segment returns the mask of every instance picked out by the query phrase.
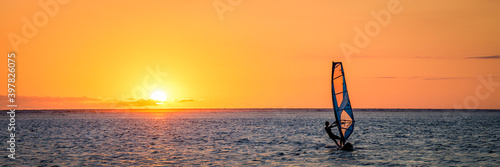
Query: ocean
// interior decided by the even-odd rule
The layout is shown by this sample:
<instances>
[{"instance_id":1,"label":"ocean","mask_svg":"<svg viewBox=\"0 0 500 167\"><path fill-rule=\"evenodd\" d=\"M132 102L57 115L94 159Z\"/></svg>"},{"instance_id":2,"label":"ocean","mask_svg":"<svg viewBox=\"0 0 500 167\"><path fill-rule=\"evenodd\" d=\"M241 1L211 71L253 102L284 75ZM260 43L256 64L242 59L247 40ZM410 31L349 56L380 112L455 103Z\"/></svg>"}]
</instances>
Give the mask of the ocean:
<instances>
[{"instance_id":1,"label":"ocean","mask_svg":"<svg viewBox=\"0 0 500 167\"><path fill-rule=\"evenodd\" d=\"M337 150L334 143L324 131L324 121L334 122L333 111L326 109L222 109L200 110L190 110L144 110L129 112L125 110L114 112L103 110L73 111L38 111L34 113L28 111L16 113L16 160L8 158L7 142L9 138L7 128L9 118L7 114L2 114L0 124L5 126L0 133L2 144L0 164L4 166L500 166L500 111L470 111L440 110L366 109L354 111L355 129L349 140L354 146L354 151Z\"/></svg>"}]
</instances>

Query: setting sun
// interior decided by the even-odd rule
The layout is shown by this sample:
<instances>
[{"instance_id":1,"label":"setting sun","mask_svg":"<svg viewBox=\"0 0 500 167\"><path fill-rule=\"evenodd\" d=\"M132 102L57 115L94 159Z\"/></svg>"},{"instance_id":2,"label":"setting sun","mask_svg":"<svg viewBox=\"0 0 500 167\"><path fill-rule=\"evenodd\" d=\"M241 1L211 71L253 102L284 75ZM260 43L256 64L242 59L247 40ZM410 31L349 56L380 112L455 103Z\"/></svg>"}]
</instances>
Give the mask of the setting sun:
<instances>
[{"instance_id":1,"label":"setting sun","mask_svg":"<svg viewBox=\"0 0 500 167\"><path fill-rule=\"evenodd\" d=\"M165 101L166 101L167 96L166 95L163 91L159 91L159 90L152 93L150 98L157 101L161 101L156 104L161 104Z\"/></svg>"}]
</instances>

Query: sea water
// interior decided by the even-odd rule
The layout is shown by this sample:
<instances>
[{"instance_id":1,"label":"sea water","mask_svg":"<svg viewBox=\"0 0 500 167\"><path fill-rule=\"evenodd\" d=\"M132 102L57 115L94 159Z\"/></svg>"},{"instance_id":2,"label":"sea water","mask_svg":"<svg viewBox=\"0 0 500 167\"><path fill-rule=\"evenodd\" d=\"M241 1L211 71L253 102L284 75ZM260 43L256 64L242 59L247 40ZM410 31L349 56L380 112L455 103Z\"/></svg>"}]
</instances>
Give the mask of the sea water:
<instances>
[{"instance_id":1,"label":"sea water","mask_svg":"<svg viewBox=\"0 0 500 167\"><path fill-rule=\"evenodd\" d=\"M437 111L423 110L371 110L355 111L355 131L349 139L356 151L347 151L337 150L334 143L324 131L324 121L333 121L333 111L320 109L250 109L248 110L196 110L168 111L154 110L138 112L107 112L103 111L85 112L56 112L20 113L16 114L16 160L8 159L7 142L9 132L5 129L0 132L2 145L0 164L4 166L191 166L195 165L210 166L389 166L500 166L500 112L489 112L473 111L465 112L441 110ZM1 125L7 126L9 117L3 114L0 121Z\"/></svg>"}]
</instances>

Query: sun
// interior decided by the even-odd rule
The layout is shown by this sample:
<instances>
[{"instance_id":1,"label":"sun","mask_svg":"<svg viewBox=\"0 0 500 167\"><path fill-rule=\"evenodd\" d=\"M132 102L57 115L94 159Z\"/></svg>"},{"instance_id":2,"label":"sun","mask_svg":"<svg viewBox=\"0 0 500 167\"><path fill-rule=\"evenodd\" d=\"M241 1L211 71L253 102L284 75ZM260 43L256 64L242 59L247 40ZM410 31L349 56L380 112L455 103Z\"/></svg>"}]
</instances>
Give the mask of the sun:
<instances>
[{"instance_id":1,"label":"sun","mask_svg":"<svg viewBox=\"0 0 500 167\"><path fill-rule=\"evenodd\" d=\"M157 90L158 91L154 91L151 95L150 98L154 100L158 101L160 102L156 104L162 104L165 100L166 102L167 97L165 93L163 91Z\"/></svg>"}]
</instances>

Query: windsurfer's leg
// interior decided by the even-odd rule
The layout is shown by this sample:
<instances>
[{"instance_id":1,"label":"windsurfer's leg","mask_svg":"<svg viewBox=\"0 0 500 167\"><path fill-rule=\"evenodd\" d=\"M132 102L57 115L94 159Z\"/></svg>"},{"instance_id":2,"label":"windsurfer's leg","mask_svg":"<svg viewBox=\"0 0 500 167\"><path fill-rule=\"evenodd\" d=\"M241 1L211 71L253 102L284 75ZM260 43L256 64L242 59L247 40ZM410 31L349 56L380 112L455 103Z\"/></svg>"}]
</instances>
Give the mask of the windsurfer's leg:
<instances>
[{"instance_id":1,"label":"windsurfer's leg","mask_svg":"<svg viewBox=\"0 0 500 167\"><path fill-rule=\"evenodd\" d=\"M340 140L342 139L338 136L333 134L329 134L329 137L333 140Z\"/></svg>"},{"instance_id":2,"label":"windsurfer's leg","mask_svg":"<svg viewBox=\"0 0 500 167\"><path fill-rule=\"evenodd\" d=\"M338 147L340 147L339 143L336 141L338 140L332 139Z\"/></svg>"},{"instance_id":3,"label":"windsurfer's leg","mask_svg":"<svg viewBox=\"0 0 500 167\"><path fill-rule=\"evenodd\" d=\"M340 140L341 138L339 136L333 135L333 138L336 139Z\"/></svg>"}]
</instances>

